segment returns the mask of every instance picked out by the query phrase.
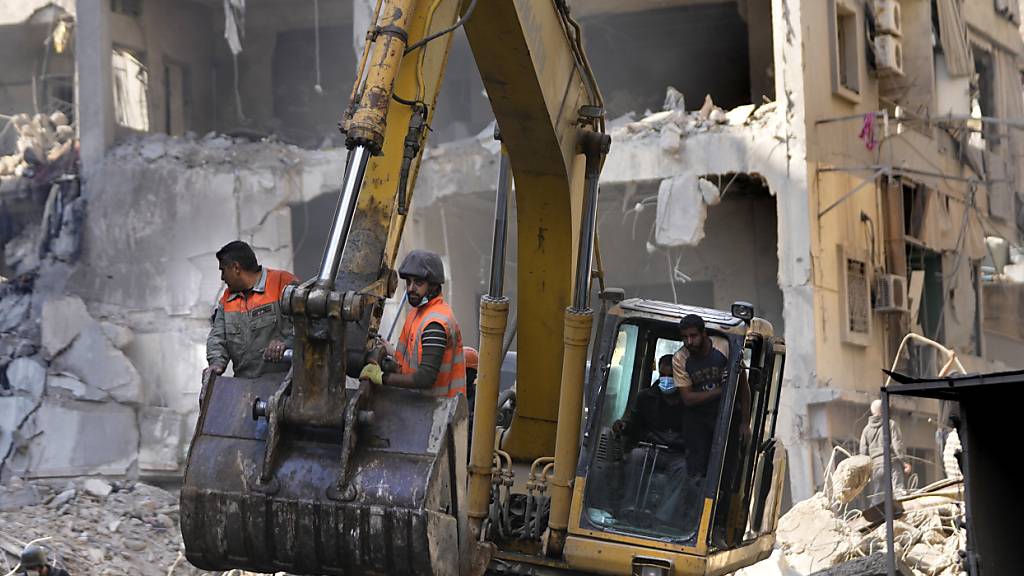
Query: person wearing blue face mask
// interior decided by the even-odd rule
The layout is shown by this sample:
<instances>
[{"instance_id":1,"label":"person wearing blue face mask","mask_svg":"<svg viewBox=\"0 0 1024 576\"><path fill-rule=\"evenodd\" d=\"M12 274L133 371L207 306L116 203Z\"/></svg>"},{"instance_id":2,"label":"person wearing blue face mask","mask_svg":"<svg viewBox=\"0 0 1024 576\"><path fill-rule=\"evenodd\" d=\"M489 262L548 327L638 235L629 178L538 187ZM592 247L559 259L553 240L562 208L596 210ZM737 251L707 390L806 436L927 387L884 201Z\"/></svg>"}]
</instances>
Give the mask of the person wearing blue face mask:
<instances>
[{"instance_id":1,"label":"person wearing blue face mask","mask_svg":"<svg viewBox=\"0 0 1024 576\"><path fill-rule=\"evenodd\" d=\"M624 436L630 449L624 457L625 489L622 493L622 519L628 522L643 524L654 522L654 516L664 521L663 514L672 514L677 509L678 493L682 485L679 479L686 477L685 445L683 431L685 405L672 377L672 355L665 355L658 360L659 378L650 386L639 392L626 416L613 424L612 430L616 435ZM675 486L666 486L664 480L668 480ZM659 500L653 493L662 495ZM651 486L659 487L652 491Z\"/></svg>"},{"instance_id":2,"label":"person wearing blue face mask","mask_svg":"<svg viewBox=\"0 0 1024 576\"><path fill-rule=\"evenodd\" d=\"M625 417L615 422L612 427L613 432L624 435L633 444L644 442L666 446L672 451L681 453L685 449L682 432L684 411L685 407L678 389L674 383L672 369L672 355L665 355L658 360L659 378L654 385L639 392L630 410Z\"/></svg>"}]
</instances>

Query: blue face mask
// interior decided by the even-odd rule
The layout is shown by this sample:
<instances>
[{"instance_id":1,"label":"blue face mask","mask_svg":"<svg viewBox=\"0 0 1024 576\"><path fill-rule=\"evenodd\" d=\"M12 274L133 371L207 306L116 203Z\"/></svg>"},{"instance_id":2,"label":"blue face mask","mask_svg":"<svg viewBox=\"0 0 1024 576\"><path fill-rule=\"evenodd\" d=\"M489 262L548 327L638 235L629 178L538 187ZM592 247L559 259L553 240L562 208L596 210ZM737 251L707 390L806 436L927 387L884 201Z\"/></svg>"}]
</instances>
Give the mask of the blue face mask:
<instances>
[{"instance_id":1,"label":"blue face mask","mask_svg":"<svg viewBox=\"0 0 1024 576\"><path fill-rule=\"evenodd\" d=\"M676 387L672 376L661 376L658 382L658 387L661 392L667 394L675 391Z\"/></svg>"}]
</instances>

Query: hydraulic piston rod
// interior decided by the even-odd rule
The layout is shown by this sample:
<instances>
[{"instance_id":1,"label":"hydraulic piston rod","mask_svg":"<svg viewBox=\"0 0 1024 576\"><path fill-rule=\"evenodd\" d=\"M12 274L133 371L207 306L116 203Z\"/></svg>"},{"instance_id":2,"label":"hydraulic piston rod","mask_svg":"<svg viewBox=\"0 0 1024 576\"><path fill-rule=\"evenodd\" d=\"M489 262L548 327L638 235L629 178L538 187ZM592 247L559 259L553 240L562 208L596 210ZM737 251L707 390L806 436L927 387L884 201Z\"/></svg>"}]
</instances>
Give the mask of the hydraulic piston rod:
<instances>
[{"instance_id":1,"label":"hydraulic piston rod","mask_svg":"<svg viewBox=\"0 0 1024 576\"><path fill-rule=\"evenodd\" d=\"M361 187L370 155L370 151L364 146L356 146L349 151L342 190L318 274L317 283L323 287L333 288L343 254L343 250L348 236L358 200L358 193Z\"/></svg>"}]
</instances>

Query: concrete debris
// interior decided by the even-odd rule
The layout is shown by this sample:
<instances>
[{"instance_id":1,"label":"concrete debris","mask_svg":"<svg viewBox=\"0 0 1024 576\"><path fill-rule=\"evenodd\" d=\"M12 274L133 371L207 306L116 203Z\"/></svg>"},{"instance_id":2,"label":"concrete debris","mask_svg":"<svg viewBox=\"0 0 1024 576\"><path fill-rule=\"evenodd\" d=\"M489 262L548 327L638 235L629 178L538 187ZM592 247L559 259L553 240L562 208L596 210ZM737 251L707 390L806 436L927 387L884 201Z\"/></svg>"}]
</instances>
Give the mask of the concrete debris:
<instances>
[{"instance_id":1,"label":"concrete debris","mask_svg":"<svg viewBox=\"0 0 1024 576\"><path fill-rule=\"evenodd\" d=\"M121 325L106 321L102 321L100 324L101 329L115 347L123 351L127 346L131 344L134 338L134 334L131 329Z\"/></svg>"},{"instance_id":2,"label":"concrete debris","mask_svg":"<svg viewBox=\"0 0 1024 576\"><path fill-rule=\"evenodd\" d=\"M112 492L113 488L109 483L97 478L89 478L83 482L82 487L84 492L100 499L104 499Z\"/></svg>"},{"instance_id":3,"label":"concrete debris","mask_svg":"<svg viewBox=\"0 0 1024 576\"><path fill-rule=\"evenodd\" d=\"M28 315L31 303L31 295L27 294L16 294L12 293L4 295L0 292L0 331L5 332L11 331L24 322Z\"/></svg>"},{"instance_id":4,"label":"concrete debris","mask_svg":"<svg viewBox=\"0 0 1024 576\"><path fill-rule=\"evenodd\" d=\"M44 544L57 564L76 575L151 574L177 576L209 574L190 565L184 558L178 520L179 516L177 496L159 488L142 483L129 483L119 487L94 477L58 487L40 482L25 485L36 491L38 498L26 498L24 504L0 511L0 542L6 543L1 552L12 567L17 561L14 553L28 541L44 537L51 537ZM98 488L102 485L103 489L94 494L88 487Z\"/></svg>"},{"instance_id":5,"label":"concrete debris","mask_svg":"<svg viewBox=\"0 0 1024 576\"><path fill-rule=\"evenodd\" d=\"M85 384L108 393L118 402L131 403L138 403L142 400L141 389L141 377L127 357L108 338L97 322L93 321L84 328L68 349L53 360L53 367L79 376Z\"/></svg>"},{"instance_id":6,"label":"concrete debris","mask_svg":"<svg viewBox=\"0 0 1024 576\"><path fill-rule=\"evenodd\" d=\"M676 110L685 110L685 96L675 88L669 85L666 89L666 94L663 109L667 111Z\"/></svg>"},{"instance_id":7,"label":"concrete debris","mask_svg":"<svg viewBox=\"0 0 1024 576\"><path fill-rule=\"evenodd\" d=\"M172 137L165 134L152 134L128 139L112 149L108 154L108 160L137 163L141 160L148 164L164 162L169 163L179 163L191 168L213 165L244 164L251 165L261 163L291 166L299 165L302 157L312 153L296 146L280 143L271 138L256 142L246 138L236 138L212 132L199 139L193 134L187 134L183 137Z\"/></svg>"},{"instance_id":8,"label":"concrete debris","mask_svg":"<svg viewBox=\"0 0 1024 576\"><path fill-rule=\"evenodd\" d=\"M61 112L55 112L49 116L42 114L29 115L24 113L14 115L9 122L18 134L17 144L17 153L0 157L0 177L21 177L32 178L49 164L56 162L73 151L74 128L69 125L67 117Z\"/></svg>"},{"instance_id":9,"label":"concrete debris","mask_svg":"<svg viewBox=\"0 0 1024 576\"><path fill-rule=\"evenodd\" d=\"M796 504L780 519L776 535L778 551L782 553L741 572L744 576L795 575L825 574L832 576L859 574L885 574L883 553L886 548L885 525L876 511L866 517L860 510L848 510L848 505L868 484L871 469L870 458L854 455L836 465L833 458L826 474L827 490ZM895 550L901 573L910 576L956 576L962 572L960 553L966 542L966 533L961 523L964 513L962 480L945 480L896 498L898 515L894 522ZM879 566L883 567L881 572L873 571Z\"/></svg>"},{"instance_id":10,"label":"concrete debris","mask_svg":"<svg viewBox=\"0 0 1024 576\"><path fill-rule=\"evenodd\" d=\"M177 471L182 463L183 450L182 445L183 416L178 412L169 408L155 407L147 407L140 412L139 419L140 440L139 459L139 468L144 471L155 471L172 472Z\"/></svg>"},{"instance_id":11,"label":"concrete debris","mask_svg":"<svg viewBox=\"0 0 1024 576\"><path fill-rule=\"evenodd\" d=\"M64 351L75 339L84 327L94 322L82 300L76 296L64 296L46 300L43 304L41 318L42 346L47 355L52 357Z\"/></svg>"},{"instance_id":12,"label":"concrete debris","mask_svg":"<svg viewBox=\"0 0 1024 576\"><path fill-rule=\"evenodd\" d=\"M47 386L48 394L57 397L61 397L65 396L73 399L89 401L111 401L111 394L88 385L75 376L64 372L52 372L47 377Z\"/></svg>"},{"instance_id":13,"label":"concrete debris","mask_svg":"<svg viewBox=\"0 0 1024 576\"><path fill-rule=\"evenodd\" d=\"M696 246L704 237L704 224L707 214L707 206L719 203L720 194L717 186L692 172L686 172L676 176L664 179L659 186L655 230L655 242L661 246Z\"/></svg>"},{"instance_id":14,"label":"concrete debris","mask_svg":"<svg viewBox=\"0 0 1024 576\"><path fill-rule=\"evenodd\" d=\"M857 455L846 459L839 463L831 478L832 497L842 505L846 505L859 495L871 480L872 468L871 458L866 455Z\"/></svg>"},{"instance_id":15,"label":"concrete debris","mask_svg":"<svg viewBox=\"0 0 1024 576\"><path fill-rule=\"evenodd\" d=\"M35 360L27 357L22 357L14 360L7 366L6 375L7 382L13 394L26 396L35 400L39 400L45 391L46 377L46 369Z\"/></svg>"},{"instance_id":16,"label":"concrete debris","mask_svg":"<svg viewBox=\"0 0 1024 576\"><path fill-rule=\"evenodd\" d=\"M40 504L43 500L43 493L34 485L25 483L15 476L11 481L8 486L0 486L0 512L8 512L20 509L29 506L34 506Z\"/></svg>"}]
</instances>

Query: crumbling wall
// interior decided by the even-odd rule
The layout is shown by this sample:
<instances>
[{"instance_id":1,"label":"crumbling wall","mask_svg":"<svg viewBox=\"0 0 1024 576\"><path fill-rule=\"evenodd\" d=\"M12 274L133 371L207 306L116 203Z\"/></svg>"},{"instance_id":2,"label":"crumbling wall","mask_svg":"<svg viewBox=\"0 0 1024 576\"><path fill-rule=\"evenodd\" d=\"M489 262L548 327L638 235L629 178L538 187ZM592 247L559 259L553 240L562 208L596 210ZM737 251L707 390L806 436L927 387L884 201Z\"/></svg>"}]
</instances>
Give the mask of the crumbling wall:
<instances>
[{"instance_id":1,"label":"crumbling wall","mask_svg":"<svg viewBox=\"0 0 1024 576\"><path fill-rule=\"evenodd\" d=\"M201 139L155 136L129 141L111 150L83 191L89 207L79 225L81 245L78 258L65 263L48 255L30 268L21 284L7 283L0 308L4 345L0 357L6 368L6 396L0 397L0 457L10 454L0 465L2 473L32 477L95 474L178 474L195 420L210 315L221 288L215 251L234 238L251 242L263 266L292 268L291 203L304 201L335 187L344 165L345 150L309 151L274 143L255 143L211 134Z\"/></svg>"}]
</instances>

